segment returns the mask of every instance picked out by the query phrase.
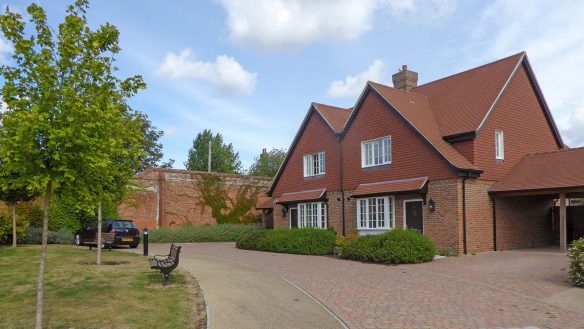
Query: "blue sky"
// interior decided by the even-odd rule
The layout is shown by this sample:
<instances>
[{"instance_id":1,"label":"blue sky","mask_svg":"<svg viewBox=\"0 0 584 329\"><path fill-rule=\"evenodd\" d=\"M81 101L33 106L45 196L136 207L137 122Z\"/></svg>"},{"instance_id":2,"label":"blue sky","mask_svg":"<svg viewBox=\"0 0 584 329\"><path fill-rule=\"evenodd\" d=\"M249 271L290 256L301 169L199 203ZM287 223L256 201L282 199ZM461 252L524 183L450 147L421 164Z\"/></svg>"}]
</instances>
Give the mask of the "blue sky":
<instances>
[{"instance_id":1,"label":"blue sky","mask_svg":"<svg viewBox=\"0 0 584 329\"><path fill-rule=\"evenodd\" d=\"M117 57L121 76L142 74L149 87L130 101L134 107L148 114L154 125L165 132L163 139L165 159L176 159L175 167L182 169L195 134L207 128L219 133L238 150L244 166L248 167L263 148L288 148L312 100L346 108L352 106L368 79L391 85L391 76L402 64L419 73L419 83L427 82L526 50L544 94L566 143L572 147L584 145L584 7L584 1L554 1L370 0L352 1L292 0L233 0L202 1L93 0L88 14L90 25L95 27L108 21L120 29L122 53ZM67 4L73 1L37 1L45 9L53 26L61 22ZM6 63L10 54L10 45L0 39L0 61ZM14 1L3 4L23 13L30 1Z\"/></svg>"}]
</instances>

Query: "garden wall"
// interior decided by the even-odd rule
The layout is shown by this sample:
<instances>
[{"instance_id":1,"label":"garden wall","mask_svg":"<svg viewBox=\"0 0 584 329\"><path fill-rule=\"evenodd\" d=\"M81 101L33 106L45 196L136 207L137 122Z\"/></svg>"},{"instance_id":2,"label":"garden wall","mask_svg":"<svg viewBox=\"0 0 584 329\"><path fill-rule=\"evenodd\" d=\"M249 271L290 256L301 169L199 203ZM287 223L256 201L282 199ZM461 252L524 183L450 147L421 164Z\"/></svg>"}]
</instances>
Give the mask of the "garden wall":
<instances>
[{"instance_id":1,"label":"garden wall","mask_svg":"<svg viewBox=\"0 0 584 329\"><path fill-rule=\"evenodd\" d=\"M215 175L221 177L227 194L227 203L230 204L231 200L235 200L242 187L251 186L261 189L258 195L258 204L267 201L266 192L273 179L268 177L250 177L233 174L223 174L174 169L150 168L138 175L137 183L141 186L124 202L118 208L120 218L129 219L135 221L139 228L172 227L186 225L197 225L216 224L216 220L212 215L212 210L202 199L198 184L204 175ZM261 218L261 212L254 207L251 212Z\"/></svg>"}]
</instances>

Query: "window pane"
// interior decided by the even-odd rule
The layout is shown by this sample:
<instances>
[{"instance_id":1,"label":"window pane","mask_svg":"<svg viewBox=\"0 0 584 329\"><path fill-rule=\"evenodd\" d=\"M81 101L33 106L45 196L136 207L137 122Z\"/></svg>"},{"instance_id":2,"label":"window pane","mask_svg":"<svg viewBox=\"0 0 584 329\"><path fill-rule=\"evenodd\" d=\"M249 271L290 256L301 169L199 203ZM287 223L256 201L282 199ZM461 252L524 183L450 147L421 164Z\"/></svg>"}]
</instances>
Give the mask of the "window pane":
<instances>
[{"instance_id":1,"label":"window pane","mask_svg":"<svg viewBox=\"0 0 584 329\"><path fill-rule=\"evenodd\" d=\"M393 197L389 197L388 199L387 197L388 202L387 209L389 223L389 227L392 228L394 228L395 220L393 210L393 205L394 199Z\"/></svg>"},{"instance_id":2,"label":"window pane","mask_svg":"<svg viewBox=\"0 0 584 329\"><path fill-rule=\"evenodd\" d=\"M385 198L379 198L377 199L378 205L378 227L385 227L385 208L386 206L384 200L385 202Z\"/></svg>"},{"instance_id":3,"label":"window pane","mask_svg":"<svg viewBox=\"0 0 584 329\"><path fill-rule=\"evenodd\" d=\"M384 150L384 163L388 163L391 162L391 139L389 138L383 140Z\"/></svg>"},{"instance_id":4,"label":"window pane","mask_svg":"<svg viewBox=\"0 0 584 329\"><path fill-rule=\"evenodd\" d=\"M361 228L365 228L367 226L366 222L366 218L367 208L366 200L359 200L359 204L360 226Z\"/></svg>"}]
</instances>

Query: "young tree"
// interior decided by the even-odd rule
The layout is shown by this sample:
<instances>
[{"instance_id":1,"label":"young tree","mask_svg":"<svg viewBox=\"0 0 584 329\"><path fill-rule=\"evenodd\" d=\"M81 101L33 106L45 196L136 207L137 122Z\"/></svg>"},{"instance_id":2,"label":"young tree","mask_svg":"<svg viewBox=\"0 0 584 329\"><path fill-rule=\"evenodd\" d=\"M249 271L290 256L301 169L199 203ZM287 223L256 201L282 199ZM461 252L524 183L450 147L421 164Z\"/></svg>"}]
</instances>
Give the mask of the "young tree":
<instances>
[{"instance_id":1,"label":"young tree","mask_svg":"<svg viewBox=\"0 0 584 329\"><path fill-rule=\"evenodd\" d=\"M121 80L114 76L114 55L120 51L118 43L119 32L113 25L106 24L93 31L88 28L85 15L88 8L88 0L77 0L74 5L68 7L64 21L55 32L48 26L45 11L35 3L26 8L34 29L28 29L22 16L8 9L0 18L0 25L5 38L13 44L13 66L2 66L0 72L5 82L0 91L8 110L0 115L0 156L5 171L18 174L13 181L14 187L43 192L44 206L42 244L37 289L35 328L42 328L44 281L47 246L49 202L53 193L75 194L87 204L99 204L99 200L113 198L110 188L117 187L127 176L127 170L134 172L141 166L141 160L144 156L144 145L136 141L145 139L140 124L144 117L127 107L126 100L146 86L141 77L136 76ZM118 156L111 159L116 151Z\"/></svg>"},{"instance_id":2,"label":"young tree","mask_svg":"<svg viewBox=\"0 0 584 329\"><path fill-rule=\"evenodd\" d=\"M152 167L157 167L159 162L163 158L162 145L159 140L164 134L164 132L159 130L151 124L146 115L144 114L142 118L140 127L144 136L144 145L143 149L145 153L141 160L142 164L138 171L142 171L147 168Z\"/></svg>"},{"instance_id":3,"label":"young tree","mask_svg":"<svg viewBox=\"0 0 584 329\"><path fill-rule=\"evenodd\" d=\"M184 165L188 170L207 171L208 167L209 142L211 142L211 171L223 173L240 173L242 169L242 165L239 157L239 153L235 152L231 143L225 145L222 135L218 133L214 135L211 130L205 129L203 132L199 133L193 141L193 145L188 154L188 158Z\"/></svg>"},{"instance_id":4,"label":"young tree","mask_svg":"<svg viewBox=\"0 0 584 329\"><path fill-rule=\"evenodd\" d=\"M286 150L282 149L277 149L275 148L270 151L262 154L258 157L256 157L254 162L248 170L248 174L254 176L259 176L274 177L284 160L286 156Z\"/></svg>"},{"instance_id":5,"label":"young tree","mask_svg":"<svg viewBox=\"0 0 584 329\"><path fill-rule=\"evenodd\" d=\"M17 238L16 207L20 201L21 202L28 201L34 199L36 196L30 193L27 189L22 187L18 188L12 186L11 182L16 178L14 174L1 173L0 178L3 182L0 186L4 186L0 190L0 199L11 207L12 219L12 246L13 248L17 247Z\"/></svg>"}]
</instances>

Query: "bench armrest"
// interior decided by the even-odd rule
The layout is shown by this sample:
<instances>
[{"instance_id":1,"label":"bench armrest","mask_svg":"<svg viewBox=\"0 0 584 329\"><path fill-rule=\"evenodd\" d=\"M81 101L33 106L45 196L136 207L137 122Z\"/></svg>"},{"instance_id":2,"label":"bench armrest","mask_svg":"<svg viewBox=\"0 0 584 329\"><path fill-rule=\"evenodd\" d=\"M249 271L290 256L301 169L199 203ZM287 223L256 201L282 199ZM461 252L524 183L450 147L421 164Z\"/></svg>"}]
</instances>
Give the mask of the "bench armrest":
<instances>
[{"instance_id":1,"label":"bench armrest","mask_svg":"<svg viewBox=\"0 0 584 329\"><path fill-rule=\"evenodd\" d=\"M166 258L170 256L170 254L166 254L168 255L154 255L152 259L158 260L159 258L157 257L164 258L162 257Z\"/></svg>"}]
</instances>

